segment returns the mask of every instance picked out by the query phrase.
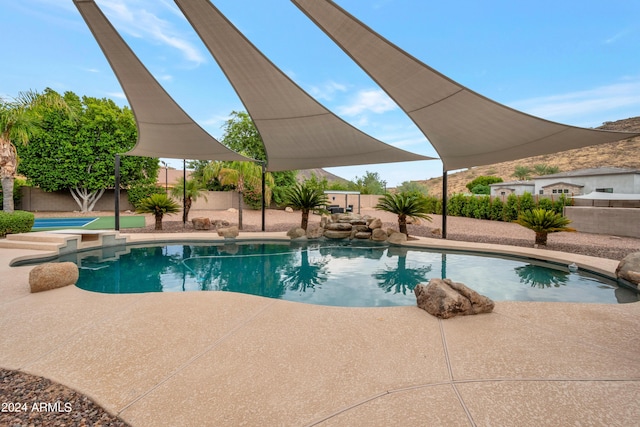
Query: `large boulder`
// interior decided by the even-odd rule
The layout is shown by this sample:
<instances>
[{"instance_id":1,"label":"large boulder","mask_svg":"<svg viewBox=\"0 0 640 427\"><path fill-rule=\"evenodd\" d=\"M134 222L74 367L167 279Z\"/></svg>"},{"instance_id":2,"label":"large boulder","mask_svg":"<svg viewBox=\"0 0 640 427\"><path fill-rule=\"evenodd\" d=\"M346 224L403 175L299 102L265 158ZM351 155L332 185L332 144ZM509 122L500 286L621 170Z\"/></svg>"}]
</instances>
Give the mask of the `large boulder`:
<instances>
[{"instance_id":1,"label":"large boulder","mask_svg":"<svg viewBox=\"0 0 640 427\"><path fill-rule=\"evenodd\" d=\"M307 229L306 236L309 239L318 239L322 237L325 230L321 227L315 226L317 227L310 227Z\"/></svg>"},{"instance_id":2,"label":"large boulder","mask_svg":"<svg viewBox=\"0 0 640 427\"><path fill-rule=\"evenodd\" d=\"M211 222L209 218L202 217L198 217L196 218L192 218L192 222L194 230L210 230L211 226Z\"/></svg>"},{"instance_id":3,"label":"large boulder","mask_svg":"<svg viewBox=\"0 0 640 427\"><path fill-rule=\"evenodd\" d=\"M219 228L217 231L218 235L223 237L226 239L231 239L236 238L239 234L239 230L237 226L231 226L229 227Z\"/></svg>"},{"instance_id":4,"label":"large boulder","mask_svg":"<svg viewBox=\"0 0 640 427\"><path fill-rule=\"evenodd\" d=\"M398 232L394 232L389 235L387 241L391 244L399 245L407 242L407 238L406 234Z\"/></svg>"},{"instance_id":5,"label":"large boulder","mask_svg":"<svg viewBox=\"0 0 640 427\"><path fill-rule=\"evenodd\" d=\"M368 224L369 228L374 229L381 228L383 224L381 219L377 218L373 218Z\"/></svg>"},{"instance_id":6,"label":"large boulder","mask_svg":"<svg viewBox=\"0 0 640 427\"><path fill-rule=\"evenodd\" d=\"M354 238L358 239L362 239L362 240L366 239L370 239L372 235L372 232L368 231L356 231L354 235Z\"/></svg>"},{"instance_id":7,"label":"large boulder","mask_svg":"<svg viewBox=\"0 0 640 427\"><path fill-rule=\"evenodd\" d=\"M371 239L374 241L382 242L386 241L388 236L387 235L386 231L380 228L377 228L372 230L372 234Z\"/></svg>"},{"instance_id":8,"label":"large boulder","mask_svg":"<svg viewBox=\"0 0 640 427\"><path fill-rule=\"evenodd\" d=\"M479 294L461 283L456 283L449 279L439 279L435 278L430 280L428 284L418 284L414 290L417 300L418 307L423 309L434 316L445 319L457 316L484 313L488 313L492 311L494 307L494 302L487 297Z\"/></svg>"},{"instance_id":9,"label":"large boulder","mask_svg":"<svg viewBox=\"0 0 640 427\"><path fill-rule=\"evenodd\" d=\"M291 228L287 233L287 236L291 238L292 239L299 239L303 237L307 238L306 237L306 232L303 228L297 227L293 227L295 228Z\"/></svg>"},{"instance_id":10,"label":"large boulder","mask_svg":"<svg viewBox=\"0 0 640 427\"><path fill-rule=\"evenodd\" d=\"M219 219L217 220L213 220L211 221L211 225L214 226L215 229L227 227L231 226L230 225L230 223L228 221Z\"/></svg>"},{"instance_id":11,"label":"large boulder","mask_svg":"<svg viewBox=\"0 0 640 427\"><path fill-rule=\"evenodd\" d=\"M58 288L75 284L79 277L79 271L77 265L71 262L63 262L59 263L48 263L39 265L33 268L29 275L29 281L31 292L34 293Z\"/></svg>"},{"instance_id":12,"label":"large boulder","mask_svg":"<svg viewBox=\"0 0 640 427\"><path fill-rule=\"evenodd\" d=\"M636 286L640 286L640 252L636 252L628 255L621 260L616 270L617 277L627 281L636 285Z\"/></svg>"},{"instance_id":13,"label":"large boulder","mask_svg":"<svg viewBox=\"0 0 640 427\"><path fill-rule=\"evenodd\" d=\"M324 237L330 239L346 239L351 237L351 230L346 231L334 230L325 230L324 233Z\"/></svg>"},{"instance_id":14,"label":"large boulder","mask_svg":"<svg viewBox=\"0 0 640 427\"><path fill-rule=\"evenodd\" d=\"M327 224L326 229L326 230L339 231L347 231L351 232L353 226L349 223L344 223L336 222L338 223L333 223Z\"/></svg>"}]
</instances>

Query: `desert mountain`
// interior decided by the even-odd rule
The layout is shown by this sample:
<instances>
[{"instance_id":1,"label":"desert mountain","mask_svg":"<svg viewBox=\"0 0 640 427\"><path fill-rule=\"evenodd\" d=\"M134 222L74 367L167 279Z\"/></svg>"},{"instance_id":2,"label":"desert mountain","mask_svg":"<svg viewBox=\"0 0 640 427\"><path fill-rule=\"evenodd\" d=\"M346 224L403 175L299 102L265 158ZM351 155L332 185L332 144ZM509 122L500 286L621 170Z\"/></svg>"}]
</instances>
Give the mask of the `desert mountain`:
<instances>
[{"instance_id":1,"label":"desert mountain","mask_svg":"<svg viewBox=\"0 0 640 427\"><path fill-rule=\"evenodd\" d=\"M553 154L536 156L518 160L471 168L448 175L448 194L467 192L466 184L478 176L489 175L501 177L505 182L516 180L513 176L514 171L517 166L531 166L539 164L558 167L561 172L567 172L572 170L601 167L605 166L636 169L640 169L640 136L622 141L577 149L569 150ZM634 132L640 132L640 116L606 123L596 129ZM417 181L429 187L429 194L440 197L442 193L442 176L423 181Z\"/></svg>"}]
</instances>

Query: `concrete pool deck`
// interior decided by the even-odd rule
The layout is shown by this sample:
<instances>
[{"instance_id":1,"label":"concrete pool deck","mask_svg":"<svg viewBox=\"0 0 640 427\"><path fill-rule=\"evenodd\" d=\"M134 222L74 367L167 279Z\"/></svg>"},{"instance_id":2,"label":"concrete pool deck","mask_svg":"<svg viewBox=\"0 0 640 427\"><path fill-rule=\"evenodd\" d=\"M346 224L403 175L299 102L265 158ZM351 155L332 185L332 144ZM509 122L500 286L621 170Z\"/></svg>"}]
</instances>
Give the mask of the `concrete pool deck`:
<instances>
[{"instance_id":1,"label":"concrete pool deck","mask_svg":"<svg viewBox=\"0 0 640 427\"><path fill-rule=\"evenodd\" d=\"M324 307L223 292L198 293L109 295L86 292L73 286L36 294L29 294L28 274L32 266L8 267L13 258L42 254L37 250L0 249L0 366L50 378L87 395L109 411L135 426L278 425L304 426L405 425L481 426L494 425L592 425L623 426L636 425L640 416L640 303L615 305L560 303L498 302L492 314L440 320L415 307L363 308ZM505 251L526 256L540 254L612 274L617 261L525 248L503 247L430 239L429 246ZM130 241L201 240L203 236L184 234L130 234ZM284 233L251 233L258 238L283 238Z\"/></svg>"}]
</instances>

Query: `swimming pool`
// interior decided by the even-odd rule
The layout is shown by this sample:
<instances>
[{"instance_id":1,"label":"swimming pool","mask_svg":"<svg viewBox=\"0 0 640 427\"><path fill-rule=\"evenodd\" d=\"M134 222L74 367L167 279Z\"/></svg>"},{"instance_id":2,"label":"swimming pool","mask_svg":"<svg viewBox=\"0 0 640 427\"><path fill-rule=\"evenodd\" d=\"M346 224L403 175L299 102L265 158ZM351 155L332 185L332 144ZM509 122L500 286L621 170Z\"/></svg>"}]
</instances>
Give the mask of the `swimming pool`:
<instances>
[{"instance_id":1,"label":"swimming pool","mask_svg":"<svg viewBox=\"0 0 640 427\"><path fill-rule=\"evenodd\" d=\"M415 305L414 287L431 279L445 277L462 283L495 300L587 302L598 303L617 303L638 301L637 293L617 285L617 281L585 271L570 272L568 267L534 260L481 255L459 252L432 251L419 248L370 245L355 246L332 243L303 244L242 242L235 244L172 244L110 248L60 257L60 261L75 261L80 267L80 276L77 286L85 290L108 293L175 292L200 291L228 291L321 305L361 307Z\"/></svg>"}]
</instances>

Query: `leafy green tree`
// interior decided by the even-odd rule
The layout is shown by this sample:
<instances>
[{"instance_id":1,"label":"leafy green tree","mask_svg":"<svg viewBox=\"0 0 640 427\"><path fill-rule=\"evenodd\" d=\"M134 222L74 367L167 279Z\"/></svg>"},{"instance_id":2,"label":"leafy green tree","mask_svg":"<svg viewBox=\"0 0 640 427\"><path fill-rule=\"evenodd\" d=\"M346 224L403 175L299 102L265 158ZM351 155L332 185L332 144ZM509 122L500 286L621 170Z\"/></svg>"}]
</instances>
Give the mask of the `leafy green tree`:
<instances>
[{"instance_id":1,"label":"leafy green tree","mask_svg":"<svg viewBox=\"0 0 640 427\"><path fill-rule=\"evenodd\" d=\"M69 114L69 109L60 95L48 89L42 94L33 91L21 92L15 99L9 100L0 97L0 179L2 184L3 200L3 211L9 213L14 211L13 193L15 176L18 166L18 154L16 144L26 146L39 127L42 118L41 109L57 109Z\"/></svg>"},{"instance_id":2,"label":"leafy green tree","mask_svg":"<svg viewBox=\"0 0 640 427\"><path fill-rule=\"evenodd\" d=\"M407 218L419 218L431 221L431 217L427 214L429 207L429 203L425 197L411 193L395 193L397 194L386 193L379 201L375 208L376 209L397 214L398 218L399 231L408 236L407 223Z\"/></svg>"},{"instance_id":3,"label":"leafy green tree","mask_svg":"<svg viewBox=\"0 0 640 427\"><path fill-rule=\"evenodd\" d=\"M386 181L382 180L377 172L366 171L364 177L356 177L355 182L356 187L356 191L360 191L361 194L384 194L386 190Z\"/></svg>"},{"instance_id":4,"label":"leafy green tree","mask_svg":"<svg viewBox=\"0 0 640 427\"><path fill-rule=\"evenodd\" d=\"M534 165L533 170L537 176L549 175L553 174L558 173L560 172L560 168L557 166L552 166L545 164L538 164Z\"/></svg>"},{"instance_id":5,"label":"leafy green tree","mask_svg":"<svg viewBox=\"0 0 640 427\"><path fill-rule=\"evenodd\" d=\"M171 214L179 212L180 208L179 204L164 194L154 194L149 197L141 200L139 206L136 210L137 213L152 213L155 217L155 230L162 230L162 222L164 214Z\"/></svg>"},{"instance_id":6,"label":"leafy green tree","mask_svg":"<svg viewBox=\"0 0 640 427\"><path fill-rule=\"evenodd\" d=\"M302 229L307 230L308 224L309 214L311 210L318 208L329 203L329 201L327 197L321 189L305 183L299 183L290 188L286 197L286 204L294 209L298 209L302 211L301 226Z\"/></svg>"},{"instance_id":7,"label":"leafy green tree","mask_svg":"<svg viewBox=\"0 0 640 427\"><path fill-rule=\"evenodd\" d=\"M400 185L396 187L396 191L402 193L414 193L419 194L423 196L428 196L428 188L424 185L414 181L403 181Z\"/></svg>"},{"instance_id":8,"label":"leafy green tree","mask_svg":"<svg viewBox=\"0 0 640 427\"><path fill-rule=\"evenodd\" d=\"M492 220L498 221L502 221L503 220L504 208L504 204L500 198L497 197L492 200L490 208L489 218Z\"/></svg>"},{"instance_id":9,"label":"leafy green tree","mask_svg":"<svg viewBox=\"0 0 640 427\"><path fill-rule=\"evenodd\" d=\"M519 212L519 198L514 193L510 193L507 197L506 203L504 205L503 220L508 222L516 220L518 216Z\"/></svg>"},{"instance_id":10,"label":"leafy green tree","mask_svg":"<svg viewBox=\"0 0 640 427\"><path fill-rule=\"evenodd\" d=\"M261 137L248 113L236 111L232 111L229 118L223 126L223 136L220 141L226 146L232 150L257 160L265 161L267 157Z\"/></svg>"},{"instance_id":11,"label":"leafy green tree","mask_svg":"<svg viewBox=\"0 0 640 427\"><path fill-rule=\"evenodd\" d=\"M529 192L524 192L519 198L519 212L520 212L533 209L536 207L536 204L531 193Z\"/></svg>"},{"instance_id":12,"label":"leafy green tree","mask_svg":"<svg viewBox=\"0 0 640 427\"><path fill-rule=\"evenodd\" d=\"M536 209L537 208L547 210L554 210L554 204L552 200L548 198L544 197L540 197L537 203Z\"/></svg>"},{"instance_id":13,"label":"leafy green tree","mask_svg":"<svg viewBox=\"0 0 640 427\"><path fill-rule=\"evenodd\" d=\"M133 183L127 190L127 194L129 202L136 208L138 207L140 201L149 197L153 194L166 194L165 187L160 187L154 183Z\"/></svg>"},{"instance_id":14,"label":"leafy green tree","mask_svg":"<svg viewBox=\"0 0 640 427\"><path fill-rule=\"evenodd\" d=\"M201 195L207 201L207 197L202 193L205 189L197 179L188 179L186 182L186 198L184 202L184 221L188 221L188 216L192 205ZM171 189L171 195L181 201L185 195L185 191L184 178L179 178L176 185Z\"/></svg>"},{"instance_id":15,"label":"leafy green tree","mask_svg":"<svg viewBox=\"0 0 640 427\"><path fill-rule=\"evenodd\" d=\"M530 179L532 172L531 168L527 166L516 166L516 167L512 176L519 180L526 180Z\"/></svg>"},{"instance_id":16,"label":"leafy green tree","mask_svg":"<svg viewBox=\"0 0 640 427\"><path fill-rule=\"evenodd\" d=\"M71 112L59 107L40 108L40 112L42 119L40 129L34 133L29 144L19 149L21 160L19 171L27 177L30 184L36 185L45 191L69 190L82 212L91 211L106 189L115 185L114 166L115 154L125 152L134 147L137 137L137 132L133 115L128 107L120 108L112 100L87 97L80 98L72 92L66 92L63 98ZM121 160L121 184L124 188L136 184L148 184L155 183L158 171L158 158L123 156Z\"/></svg>"},{"instance_id":17,"label":"leafy green tree","mask_svg":"<svg viewBox=\"0 0 640 427\"><path fill-rule=\"evenodd\" d=\"M477 195L490 195L491 190L489 185L484 185L480 184L475 186L471 189L471 193Z\"/></svg>"},{"instance_id":18,"label":"leafy green tree","mask_svg":"<svg viewBox=\"0 0 640 427\"><path fill-rule=\"evenodd\" d=\"M532 210L524 211L518 216L517 223L522 226L532 230L535 232L535 244L540 245L547 245L548 234L550 233L567 231L568 232L577 231L574 229L567 226L571 221L567 218L555 212L541 209L534 209Z\"/></svg>"},{"instance_id":19,"label":"leafy green tree","mask_svg":"<svg viewBox=\"0 0 640 427\"><path fill-rule=\"evenodd\" d=\"M503 182L503 180L501 177L493 176L479 176L465 185L467 189L474 194L490 194L488 193L476 193L474 190L475 187L480 186L487 186L487 187L491 184Z\"/></svg>"}]
</instances>

